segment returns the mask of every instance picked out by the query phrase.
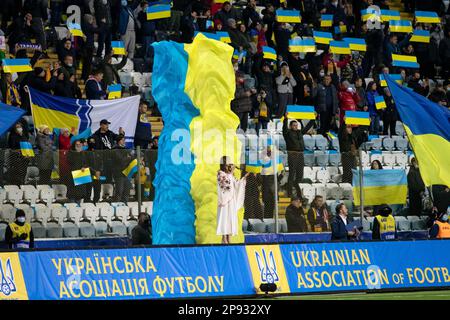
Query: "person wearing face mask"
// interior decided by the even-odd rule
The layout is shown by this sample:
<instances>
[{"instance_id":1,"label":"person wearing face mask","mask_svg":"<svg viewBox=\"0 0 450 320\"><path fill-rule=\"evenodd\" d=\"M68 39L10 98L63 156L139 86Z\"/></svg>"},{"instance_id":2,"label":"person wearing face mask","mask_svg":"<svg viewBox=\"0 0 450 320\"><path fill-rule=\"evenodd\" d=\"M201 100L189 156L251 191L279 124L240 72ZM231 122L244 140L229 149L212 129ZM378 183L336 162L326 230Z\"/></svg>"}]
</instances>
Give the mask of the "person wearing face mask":
<instances>
[{"instance_id":1,"label":"person wearing face mask","mask_svg":"<svg viewBox=\"0 0 450 320\"><path fill-rule=\"evenodd\" d=\"M89 168L86 157L85 152L83 152L83 146L81 140L77 140L73 142L71 149L68 154L68 161L70 168L70 172L77 170L85 171ZM67 185L68 189L67 196L70 201L78 203L83 199L85 199L87 192L86 190L91 188L91 183L74 186L73 178L69 178Z\"/></svg>"},{"instance_id":2,"label":"person wearing face mask","mask_svg":"<svg viewBox=\"0 0 450 320\"><path fill-rule=\"evenodd\" d=\"M292 74L288 65L284 60L280 65L281 67L281 74L275 79L276 81L278 96L278 117L282 117L285 113L288 105L294 104L294 88L297 84L296 80Z\"/></svg>"},{"instance_id":3,"label":"person wearing face mask","mask_svg":"<svg viewBox=\"0 0 450 320\"><path fill-rule=\"evenodd\" d=\"M131 185L129 178L123 174L123 170L126 169L133 159L129 150L126 149L125 142L125 135L118 135L116 139L117 145L113 148L112 153L113 174L115 186L115 190L114 201L127 203L128 201Z\"/></svg>"},{"instance_id":4,"label":"person wearing face mask","mask_svg":"<svg viewBox=\"0 0 450 320\"><path fill-rule=\"evenodd\" d=\"M31 225L26 222L26 218L25 213L21 208L16 211L16 217L15 221L9 224L6 229L5 234L5 241L8 245L9 249L34 248L34 237Z\"/></svg>"},{"instance_id":5,"label":"person wearing face mask","mask_svg":"<svg viewBox=\"0 0 450 320\"><path fill-rule=\"evenodd\" d=\"M38 128L36 140L36 145L39 151L37 158L37 165L39 169L39 184L46 185L51 185L51 173L54 166L53 153L53 139L50 134L50 130L48 126L43 125Z\"/></svg>"},{"instance_id":6,"label":"person wearing face mask","mask_svg":"<svg viewBox=\"0 0 450 320\"><path fill-rule=\"evenodd\" d=\"M442 212L438 212L438 218L434 223L429 232L429 235L431 239L449 239L450 237L450 229L449 216L447 212L445 211L440 211Z\"/></svg>"},{"instance_id":7,"label":"person wearing face mask","mask_svg":"<svg viewBox=\"0 0 450 320\"><path fill-rule=\"evenodd\" d=\"M66 56L70 55L73 59L73 63L75 63L76 52L74 47L72 46L72 42L70 38L65 38L59 42L57 49L58 58L60 61L64 61L66 57Z\"/></svg>"},{"instance_id":8,"label":"person wearing face mask","mask_svg":"<svg viewBox=\"0 0 450 320\"><path fill-rule=\"evenodd\" d=\"M151 245L152 243L152 228L150 216L146 213L145 212L141 212L138 216L138 224L133 228L132 233L132 245Z\"/></svg>"},{"instance_id":9,"label":"person wearing face mask","mask_svg":"<svg viewBox=\"0 0 450 320\"><path fill-rule=\"evenodd\" d=\"M63 61L62 68L61 66L60 71L64 73L66 81L67 80L69 80L71 76L76 74L76 69L74 63L74 57L71 55L66 55Z\"/></svg>"},{"instance_id":10,"label":"person wearing face mask","mask_svg":"<svg viewBox=\"0 0 450 320\"><path fill-rule=\"evenodd\" d=\"M10 184L17 185L21 185L25 184L25 178L29 161L30 161L28 157L24 157L21 152L20 142L29 142L28 135L24 131L23 127L20 123L16 123L9 135L8 140L8 146L10 150L9 158L9 162L10 166L8 171L10 179Z\"/></svg>"},{"instance_id":11,"label":"person wearing face mask","mask_svg":"<svg viewBox=\"0 0 450 320\"><path fill-rule=\"evenodd\" d=\"M418 162L417 162L416 158L411 158L411 164L410 169L407 176L408 189L409 209L409 215L415 215L419 216L422 212L422 197L425 190L425 185L422 179L420 174Z\"/></svg>"},{"instance_id":12,"label":"person wearing face mask","mask_svg":"<svg viewBox=\"0 0 450 320\"><path fill-rule=\"evenodd\" d=\"M119 21L118 30L121 36L121 40L124 44L125 50L127 52L130 59L134 59L136 40L137 20L135 16L134 12L130 7L127 0L121 0L121 5L119 17Z\"/></svg>"}]
</instances>

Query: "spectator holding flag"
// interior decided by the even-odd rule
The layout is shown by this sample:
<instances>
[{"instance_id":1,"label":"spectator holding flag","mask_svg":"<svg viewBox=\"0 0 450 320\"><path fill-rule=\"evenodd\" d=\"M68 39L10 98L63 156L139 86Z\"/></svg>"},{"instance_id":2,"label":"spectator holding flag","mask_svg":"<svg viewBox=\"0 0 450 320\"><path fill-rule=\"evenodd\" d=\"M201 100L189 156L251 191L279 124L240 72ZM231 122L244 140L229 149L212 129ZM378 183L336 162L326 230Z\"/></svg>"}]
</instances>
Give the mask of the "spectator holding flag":
<instances>
[{"instance_id":1,"label":"spectator holding flag","mask_svg":"<svg viewBox=\"0 0 450 320\"><path fill-rule=\"evenodd\" d=\"M379 94L377 90L377 86L376 82L372 81L370 81L366 89L367 97L368 108L370 116L370 134L376 135L379 134L380 128L381 111L376 109L376 107L375 98L379 96Z\"/></svg>"},{"instance_id":2,"label":"spectator holding flag","mask_svg":"<svg viewBox=\"0 0 450 320\"><path fill-rule=\"evenodd\" d=\"M128 177L124 175L123 170L127 168L130 163L133 159L129 150L126 149L125 144L125 135L118 135L116 138L117 145L113 149L112 153L113 173L114 181L115 185L115 189L114 202L120 202L127 203L131 187L131 183Z\"/></svg>"},{"instance_id":3,"label":"spectator holding flag","mask_svg":"<svg viewBox=\"0 0 450 320\"><path fill-rule=\"evenodd\" d=\"M24 130L20 123L16 123L9 135L8 140L8 146L11 151L9 155L9 162L10 164L8 174L9 172L10 183L19 186L25 184L25 178L29 161L29 158L22 155L21 148L21 142L29 142L28 135Z\"/></svg>"},{"instance_id":4,"label":"spectator holding flag","mask_svg":"<svg viewBox=\"0 0 450 320\"><path fill-rule=\"evenodd\" d=\"M86 97L89 100L104 100L106 97L106 93L103 89L102 82L103 77L103 73L100 69L96 69L85 83Z\"/></svg>"}]
</instances>

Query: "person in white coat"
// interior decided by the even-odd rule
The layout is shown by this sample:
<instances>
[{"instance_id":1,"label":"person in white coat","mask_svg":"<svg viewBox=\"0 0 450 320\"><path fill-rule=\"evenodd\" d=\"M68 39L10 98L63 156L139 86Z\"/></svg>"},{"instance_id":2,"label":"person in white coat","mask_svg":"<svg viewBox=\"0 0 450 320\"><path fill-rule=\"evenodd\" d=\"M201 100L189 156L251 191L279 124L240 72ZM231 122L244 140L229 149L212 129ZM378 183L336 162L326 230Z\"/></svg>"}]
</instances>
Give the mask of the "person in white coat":
<instances>
[{"instance_id":1,"label":"person in white coat","mask_svg":"<svg viewBox=\"0 0 450 320\"><path fill-rule=\"evenodd\" d=\"M237 214L239 209L243 207L245 192L246 180L248 173L240 180L236 179L233 174L235 167L230 158L225 156L221 158L220 165L220 169L217 174L218 196L217 223L217 235L221 235L223 244L230 244L230 237L238 234L238 218Z\"/></svg>"}]
</instances>

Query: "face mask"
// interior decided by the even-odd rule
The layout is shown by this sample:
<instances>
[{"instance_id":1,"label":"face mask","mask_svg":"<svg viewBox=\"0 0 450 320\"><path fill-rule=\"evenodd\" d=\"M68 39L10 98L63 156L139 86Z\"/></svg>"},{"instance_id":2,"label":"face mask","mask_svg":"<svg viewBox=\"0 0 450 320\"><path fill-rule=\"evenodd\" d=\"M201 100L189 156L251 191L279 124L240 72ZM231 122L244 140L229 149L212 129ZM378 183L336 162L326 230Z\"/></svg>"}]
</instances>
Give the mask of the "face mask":
<instances>
[{"instance_id":1,"label":"face mask","mask_svg":"<svg viewBox=\"0 0 450 320\"><path fill-rule=\"evenodd\" d=\"M82 151L82 147L80 146L81 147L77 147L74 149L78 152Z\"/></svg>"},{"instance_id":2,"label":"face mask","mask_svg":"<svg viewBox=\"0 0 450 320\"><path fill-rule=\"evenodd\" d=\"M17 133L22 134L23 132L23 128L20 127L16 129Z\"/></svg>"},{"instance_id":3,"label":"face mask","mask_svg":"<svg viewBox=\"0 0 450 320\"><path fill-rule=\"evenodd\" d=\"M72 67L74 65L72 64L67 64L68 67Z\"/></svg>"},{"instance_id":4,"label":"face mask","mask_svg":"<svg viewBox=\"0 0 450 320\"><path fill-rule=\"evenodd\" d=\"M18 222L23 223L25 222L26 218L22 216L20 217L18 217L17 220Z\"/></svg>"},{"instance_id":5,"label":"face mask","mask_svg":"<svg viewBox=\"0 0 450 320\"><path fill-rule=\"evenodd\" d=\"M320 71L319 75L321 76L319 77L324 77L325 76L325 72L324 71Z\"/></svg>"},{"instance_id":6,"label":"face mask","mask_svg":"<svg viewBox=\"0 0 450 320\"><path fill-rule=\"evenodd\" d=\"M81 150L84 151L88 150L88 146L82 146Z\"/></svg>"},{"instance_id":7,"label":"face mask","mask_svg":"<svg viewBox=\"0 0 450 320\"><path fill-rule=\"evenodd\" d=\"M121 2L122 6L127 6L127 0L122 0Z\"/></svg>"}]
</instances>

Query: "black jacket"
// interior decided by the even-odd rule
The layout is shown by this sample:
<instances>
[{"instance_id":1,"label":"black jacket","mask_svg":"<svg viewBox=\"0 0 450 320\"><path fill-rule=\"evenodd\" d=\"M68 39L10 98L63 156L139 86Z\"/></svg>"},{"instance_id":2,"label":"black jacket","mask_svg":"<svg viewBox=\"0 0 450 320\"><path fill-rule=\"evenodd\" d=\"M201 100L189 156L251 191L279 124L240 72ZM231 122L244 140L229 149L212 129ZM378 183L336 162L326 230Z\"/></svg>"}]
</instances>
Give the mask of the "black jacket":
<instances>
[{"instance_id":1,"label":"black jacket","mask_svg":"<svg viewBox=\"0 0 450 320\"><path fill-rule=\"evenodd\" d=\"M29 79L29 85L33 88L46 93L51 94L51 89L52 91L55 87L57 79L56 77L52 76L48 82L44 78L34 75Z\"/></svg>"},{"instance_id":2,"label":"black jacket","mask_svg":"<svg viewBox=\"0 0 450 320\"><path fill-rule=\"evenodd\" d=\"M348 236L348 232L345 225L343 220L342 219L339 215L336 215L333 220L331 224L332 233L331 238L331 240L350 240L351 238L352 237ZM353 222L353 219L349 216L347 216L347 224Z\"/></svg>"},{"instance_id":3,"label":"black jacket","mask_svg":"<svg viewBox=\"0 0 450 320\"><path fill-rule=\"evenodd\" d=\"M151 245L152 241L151 226L147 227L149 228L144 227L139 224L133 228L132 233L132 245Z\"/></svg>"},{"instance_id":4,"label":"black jacket","mask_svg":"<svg viewBox=\"0 0 450 320\"><path fill-rule=\"evenodd\" d=\"M113 132L109 130L107 132L103 133L100 132L100 128L91 136L94 138L95 142L95 150L111 150L115 144L116 139L118 135Z\"/></svg>"},{"instance_id":5,"label":"black jacket","mask_svg":"<svg viewBox=\"0 0 450 320\"><path fill-rule=\"evenodd\" d=\"M103 4L102 0L94 0L95 1L94 3L95 17L98 25L104 25L108 27L112 26L111 8L109 0L108 1L106 5ZM106 22L101 22L102 18L106 20ZM101 31L106 32L106 29Z\"/></svg>"},{"instance_id":6,"label":"black jacket","mask_svg":"<svg viewBox=\"0 0 450 320\"><path fill-rule=\"evenodd\" d=\"M362 143L368 140L368 133L367 126L360 126L356 128L353 128L352 134L349 135L346 130L346 126L344 123L339 130L338 136L340 148L340 152L348 152L352 151L352 145L354 145L355 149L358 149Z\"/></svg>"},{"instance_id":7,"label":"black jacket","mask_svg":"<svg viewBox=\"0 0 450 320\"><path fill-rule=\"evenodd\" d=\"M124 147L116 146L112 151L113 174L116 177L124 177L124 175L122 171L129 165L132 160L132 157L130 151Z\"/></svg>"},{"instance_id":8,"label":"black jacket","mask_svg":"<svg viewBox=\"0 0 450 320\"><path fill-rule=\"evenodd\" d=\"M33 18L40 18L44 21L48 20L48 16L47 12L48 2L47 0L25 0L23 7L23 12L26 13L31 13Z\"/></svg>"},{"instance_id":9,"label":"black jacket","mask_svg":"<svg viewBox=\"0 0 450 320\"><path fill-rule=\"evenodd\" d=\"M286 117L283 122L283 136L285 140L287 149L287 151L292 151L303 152L304 150L304 144L303 135L307 133L313 126L314 125L314 121L312 120L303 128L300 130L296 130L296 131L288 128L288 120Z\"/></svg>"},{"instance_id":10,"label":"black jacket","mask_svg":"<svg viewBox=\"0 0 450 320\"><path fill-rule=\"evenodd\" d=\"M302 207L298 208L291 204L286 208L286 214L285 214L288 230L289 233L294 232L307 232L307 226Z\"/></svg>"}]
</instances>

